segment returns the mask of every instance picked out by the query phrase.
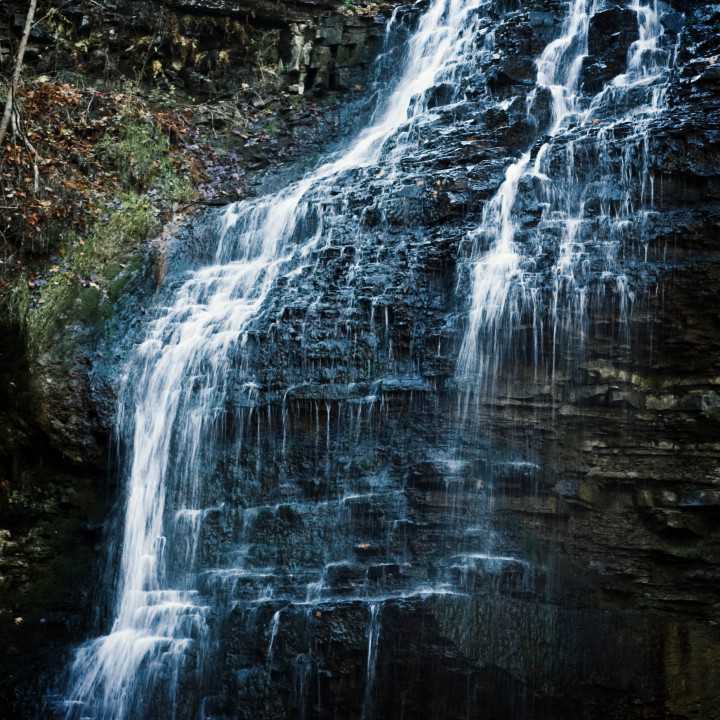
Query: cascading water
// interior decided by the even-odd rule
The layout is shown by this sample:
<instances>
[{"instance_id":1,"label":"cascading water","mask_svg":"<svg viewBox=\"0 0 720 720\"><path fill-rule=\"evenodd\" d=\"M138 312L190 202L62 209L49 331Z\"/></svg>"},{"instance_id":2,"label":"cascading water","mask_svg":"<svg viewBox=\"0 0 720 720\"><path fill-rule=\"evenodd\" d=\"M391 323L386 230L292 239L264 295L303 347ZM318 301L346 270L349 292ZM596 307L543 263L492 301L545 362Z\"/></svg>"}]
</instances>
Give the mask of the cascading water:
<instances>
[{"instance_id":1,"label":"cascading water","mask_svg":"<svg viewBox=\"0 0 720 720\"><path fill-rule=\"evenodd\" d=\"M315 170L276 194L229 206L209 229L212 261L180 278L128 364L118 409L118 433L126 454L124 522L112 622L106 634L83 645L75 655L66 703L67 719L248 717L227 709L249 686L269 688L265 707L276 701L272 680L282 673L294 680L283 701L295 717L322 716L318 659L321 649L345 669L353 663L315 630L328 617L345 641L351 634L346 627L362 626L355 702L360 718L382 717L374 696L380 691L382 656L393 648L380 637L402 608L447 600L454 623L446 636L478 621L478 607L460 611L453 603L470 602L487 591L528 596L543 584L542 571L517 557L518 544L490 554L494 542L483 514L488 508L488 461L478 460L480 439L442 444L432 424L438 410L430 396L434 386L411 361L403 364L393 343L394 312L382 289L375 290L368 311L373 347L385 360L372 382L349 382L321 392L309 381L274 389L279 412L259 400L260 387L245 361L257 318L274 300L277 287L287 288L280 315L293 312L292 282L318 272L320 253L352 255L353 241L372 234L372 221L392 233L398 186L411 205L425 180L408 176L408 165L437 173L437 188L443 188L442 163L425 151L444 134L478 136L464 113L475 100L489 112L510 108L513 98L494 99L477 67L494 58L497 20L491 1L432 0L404 45L401 69L380 97L369 124L341 151L326 158ZM648 215L653 206L652 177L646 161L648 118L661 110L670 60L657 6L636 0L629 5L638 18L638 40L630 47L625 70L590 98L581 83L590 24L598 2L572 0L559 32L538 55L534 90L527 96L527 113L536 118L534 139L504 171L505 180L485 205L479 225L470 233L472 301L456 372L464 387L494 391L497 377L509 375L529 344L534 372L555 374L557 350L565 344L579 350L591 293L613 289L625 314L631 293L621 260L629 219ZM381 246L355 258L332 299L353 314L363 301L353 284L367 261L383 284ZM539 466L516 457L495 459L495 468L531 483ZM309 302L297 343L303 353L312 340L312 315L326 313L320 293ZM346 323L336 321L337 338L320 342L359 355L357 338L343 345ZM403 443L416 435L427 440L427 457L406 458ZM419 404L430 422L405 425L403 412ZM521 205L527 194L540 200L541 211L528 220ZM389 23L387 60L394 71L399 55L391 46L397 16ZM394 392L410 395L406 406L386 400ZM620 175L608 148L623 151ZM598 202L598 186L620 188ZM353 239L344 247L333 245L335 234ZM257 636L263 641L245 648L239 639ZM326 362L320 377L332 379L335 368ZM268 450L267 429L282 439ZM217 667L243 666L218 678ZM312 358L303 357L303 372L314 371ZM475 226L473 207L464 209Z\"/></svg>"},{"instance_id":2,"label":"cascading water","mask_svg":"<svg viewBox=\"0 0 720 720\"><path fill-rule=\"evenodd\" d=\"M199 482L198 465L206 460L223 418L223 405L230 376L230 360L249 319L259 310L279 273L290 270L322 240L325 232L321 208L311 199L329 192L343 174L377 164L384 152L389 167L401 157L412 123L428 111L424 94L441 80L451 80L473 37L472 14L479 2L459 0L435 0L421 19L408 44L402 73L387 95L381 98L370 124L344 150L280 193L228 207L223 216L213 263L192 272L176 293L172 304L153 322L128 369L118 412L118 429L129 450L125 518L114 619L110 633L80 648L71 671L67 717L135 718L164 692L168 717L174 717L180 675L190 664L199 684L209 646L208 606L199 601L192 561L206 492ZM168 562L169 546L185 546L179 570ZM302 234L311 216L317 228L308 236Z\"/></svg>"},{"instance_id":3,"label":"cascading water","mask_svg":"<svg viewBox=\"0 0 720 720\"><path fill-rule=\"evenodd\" d=\"M621 326L626 322L633 295L621 259L635 219L640 227L653 205L652 180L647 164L648 121L661 109L673 55L661 43L664 31L657 2L632 1L628 6L637 16L639 38L629 48L625 72L612 79L592 98L579 93L580 72L587 50L589 22L600 6L591 0L573 0L560 37L549 44L538 59L536 86L528 101L528 113L533 114L542 95L550 93L550 114L545 120L547 139L530 147L507 171L505 181L484 210L482 223L471 235L476 249L472 260L472 298L468 323L458 361L458 377L494 395L498 376L512 377L512 364L529 360L536 373L544 367L554 378L558 352L570 347L581 352L589 306L594 299L600 304L609 296L614 296ZM520 193L539 196L543 213L536 224L524 219ZM624 155L619 175L614 175L608 154L616 143ZM530 356L512 357L511 349L531 347ZM518 331L530 336L526 342L517 340ZM599 210L588 212L590 203L600 204ZM553 287L549 302L543 287ZM563 141L556 146L555 138L561 134Z\"/></svg>"}]
</instances>

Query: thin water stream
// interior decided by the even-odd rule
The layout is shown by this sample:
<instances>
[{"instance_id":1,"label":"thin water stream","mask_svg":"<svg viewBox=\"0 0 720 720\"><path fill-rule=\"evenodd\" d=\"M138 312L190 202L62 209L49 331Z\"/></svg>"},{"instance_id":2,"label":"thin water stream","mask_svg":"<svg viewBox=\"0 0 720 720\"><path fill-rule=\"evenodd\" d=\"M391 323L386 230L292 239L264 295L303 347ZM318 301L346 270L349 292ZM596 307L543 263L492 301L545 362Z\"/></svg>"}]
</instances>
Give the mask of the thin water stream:
<instances>
[{"instance_id":1,"label":"thin water stream","mask_svg":"<svg viewBox=\"0 0 720 720\"><path fill-rule=\"evenodd\" d=\"M480 387L481 395L495 395L500 374L512 379L513 351L521 325L531 329L531 364L553 378L556 372L558 349L570 346L580 351L591 301L603 302L609 294L616 296L621 327L627 319L633 296L621 261L626 238L653 207L652 180L647 163L649 120L661 109L673 55L659 45L664 33L657 2L631 2L628 7L636 13L639 39L629 47L625 72L612 79L593 97L580 97L578 91L580 72L587 50L589 21L601 5L593 0L573 0L560 37L548 44L538 60L536 86L527 103L531 113L540 93L551 93L551 113L544 143L530 147L506 172L505 181L485 208L481 224L472 234L475 249L472 274L472 296L469 319L458 361L458 377L467 380L472 392ZM522 228L522 192L540 194L544 205L541 220L529 229ZM607 157L616 129L630 126L630 134L623 139L624 155L618 176L614 175ZM613 188L614 202L604 201L599 215L589 217L584 208L600 185ZM557 162L555 139L562 135L563 162ZM546 272L538 271L547 252L555 259ZM542 346L547 324L551 327L551 348ZM592 256L598 245L603 247L601 267ZM554 287L550 299L540 290L548 281ZM559 235L559 242L548 246Z\"/></svg>"}]
</instances>

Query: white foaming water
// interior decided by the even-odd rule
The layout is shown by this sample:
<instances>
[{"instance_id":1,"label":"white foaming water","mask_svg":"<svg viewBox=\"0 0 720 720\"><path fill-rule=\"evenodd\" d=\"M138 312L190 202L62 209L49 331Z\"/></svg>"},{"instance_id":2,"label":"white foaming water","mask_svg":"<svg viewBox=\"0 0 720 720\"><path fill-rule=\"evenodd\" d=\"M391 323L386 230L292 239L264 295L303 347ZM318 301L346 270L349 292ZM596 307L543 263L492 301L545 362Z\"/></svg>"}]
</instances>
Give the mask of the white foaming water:
<instances>
[{"instance_id":1,"label":"white foaming water","mask_svg":"<svg viewBox=\"0 0 720 720\"><path fill-rule=\"evenodd\" d=\"M588 30L590 18L595 12L595 0L572 0L570 10L564 23L561 35L546 47L537 62L537 88L549 90L553 99L552 112L552 124L548 131L550 135L555 135L565 118L576 111L577 98L577 88L583 61L587 53Z\"/></svg>"},{"instance_id":2,"label":"white foaming water","mask_svg":"<svg viewBox=\"0 0 720 720\"><path fill-rule=\"evenodd\" d=\"M280 627L281 613L280 609L274 613L271 623L270 636L267 655L267 663L270 667L272 665L274 646Z\"/></svg>"},{"instance_id":3,"label":"white foaming water","mask_svg":"<svg viewBox=\"0 0 720 720\"><path fill-rule=\"evenodd\" d=\"M662 48L663 29L657 2L630 1L628 8L637 14L638 39L629 46L625 72L610 80L594 98L584 99L579 88L591 20L599 6L589 0L572 0L560 37L552 41L538 58L536 87L528 104L529 109L542 90L551 93L552 105L547 139L531 162L531 150L510 166L496 195L487 205L480 227L471 235L477 248L472 259L472 300L457 369L458 378L491 397L495 394L499 371L512 371L510 352L519 329L525 327L536 377L544 364L554 382L558 349L572 345L575 352L582 352L589 303L611 295L616 301L621 326L626 323L633 296L620 257L629 228L634 224L642 229L654 202L653 179L648 167L649 126L654 115L663 109L671 54ZM544 208L539 224L524 231L521 247L518 241L518 198L527 175ZM619 173L608 151L613 143L622 143ZM545 328L549 326L550 354L543 349ZM601 207L591 215L587 208L591 199ZM616 140L615 128L626 130L620 141ZM606 189L605 195L597 199L598 186Z\"/></svg>"},{"instance_id":4,"label":"white foaming water","mask_svg":"<svg viewBox=\"0 0 720 720\"><path fill-rule=\"evenodd\" d=\"M664 69L664 65L659 62L658 55L662 52L659 44L664 34L664 29L661 23L657 0L648 4L644 4L639 0L635 0L629 6L638 15L639 38L630 47L626 73L615 78L613 82L614 86L627 87L635 83L652 83Z\"/></svg>"},{"instance_id":5,"label":"white foaming water","mask_svg":"<svg viewBox=\"0 0 720 720\"><path fill-rule=\"evenodd\" d=\"M521 257L514 243L515 227L512 214L519 183L524 174L531 157L528 151L506 171L505 179L497 193L484 209L482 225L476 234L491 237L493 244L491 249L475 263L473 271L473 297L465 339L461 348L458 363L464 374L470 369L484 376L488 376L491 363L496 367L501 358L499 354L478 353L476 340L482 332L486 338L492 338L492 346L497 348L503 328L500 320L507 316L514 317L520 310L510 305L515 300L509 295L513 284L519 278Z\"/></svg>"},{"instance_id":6,"label":"white foaming water","mask_svg":"<svg viewBox=\"0 0 720 720\"><path fill-rule=\"evenodd\" d=\"M522 311L522 257L515 243L516 227L513 212L520 182L527 170L532 155L529 151L507 169L505 179L497 193L485 208L481 224L475 232L475 243L490 243L490 250L475 260L472 275L472 300L467 328L458 359L458 373L461 377L474 379L479 376L483 383L495 375L505 357L500 350L508 323L515 326ZM550 135L557 133L566 117L575 110L577 87L582 60L587 51L587 37L590 13L589 6L594 10L594 4L584 0L574 0L564 23L561 36L547 46L539 58L535 94L541 89L550 90L553 99Z\"/></svg>"},{"instance_id":7,"label":"white foaming water","mask_svg":"<svg viewBox=\"0 0 720 720\"><path fill-rule=\"evenodd\" d=\"M111 632L84 645L74 657L67 703L67 718L121 719L154 712L151 708L163 706L163 716L173 717L180 673L203 673L203 661L210 649L208 608L198 602L192 565L202 524L204 495L199 464L210 454L214 437L222 423L233 350L239 346L248 323L262 305L280 272L293 268L293 261L309 252L323 237L322 215L311 237L300 237L314 198L331 189L341 174L370 166L380 161L391 139L395 141L387 164L399 159L408 126L428 111L424 95L438 80L451 81L460 60L469 52L473 36L472 14L480 2L461 0L433 0L408 43L404 65L390 92L380 101L371 122L343 152L338 153L307 176L277 194L229 206L223 216L213 264L192 272L174 295L173 301L152 324L129 366L118 412L118 430L128 449L126 504L119 575ZM180 573L167 559L177 546L186 547Z\"/></svg>"}]
</instances>

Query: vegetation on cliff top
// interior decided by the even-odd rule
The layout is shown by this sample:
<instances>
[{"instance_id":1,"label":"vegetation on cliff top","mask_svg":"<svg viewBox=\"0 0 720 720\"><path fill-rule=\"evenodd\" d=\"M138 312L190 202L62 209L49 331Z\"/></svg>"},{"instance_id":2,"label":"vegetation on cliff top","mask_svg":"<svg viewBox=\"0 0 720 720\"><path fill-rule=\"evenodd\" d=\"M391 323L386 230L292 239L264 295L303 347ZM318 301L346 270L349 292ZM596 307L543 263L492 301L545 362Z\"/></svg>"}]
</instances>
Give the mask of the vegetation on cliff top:
<instances>
[{"instance_id":1,"label":"vegetation on cliff top","mask_svg":"<svg viewBox=\"0 0 720 720\"><path fill-rule=\"evenodd\" d=\"M110 93L82 88L40 77L18 95L27 135L37 152L37 158L17 134L10 136L0 166L0 194L4 208L0 230L0 292L6 312L24 325L31 348L39 351L62 325L75 321L95 323L107 313L107 301L118 294L118 279L146 239L158 232L164 221L194 200L196 183L204 179L201 159L183 151L182 140L188 125L180 113L153 110L132 88Z\"/></svg>"}]
</instances>

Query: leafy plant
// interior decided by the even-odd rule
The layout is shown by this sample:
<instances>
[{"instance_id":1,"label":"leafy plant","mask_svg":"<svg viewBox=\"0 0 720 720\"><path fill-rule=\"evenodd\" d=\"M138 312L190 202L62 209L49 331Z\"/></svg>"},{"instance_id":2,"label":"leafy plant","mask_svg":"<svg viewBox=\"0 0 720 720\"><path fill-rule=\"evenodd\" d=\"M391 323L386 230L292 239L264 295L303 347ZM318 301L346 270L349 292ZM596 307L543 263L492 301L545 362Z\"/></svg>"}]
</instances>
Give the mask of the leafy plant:
<instances>
[{"instance_id":1,"label":"leafy plant","mask_svg":"<svg viewBox=\"0 0 720 720\"><path fill-rule=\"evenodd\" d=\"M192 200L196 194L193 184L189 178L185 176L181 176L176 173L164 175L159 184L159 188L163 201L178 204L186 203Z\"/></svg>"},{"instance_id":2,"label":"leafy plant","mask_svg":"<svg viewBox=\"0 0 720 720\"><path fill-rule=\"evenodd\" d=\"M27 315L28 337L32 351L39 352L50 345L66 325L79 322L94 325L102 321L110 312L107 295L112 285L140 244L160 228L153 206L148 199L135 193L127 193L121 196L118 207L107 208L88 235L82 238L72 233L65 238L64 261L61 266L51 269L52 274L37 299L36 305Z\"/></svg>"},{"instance_id":3,"label":"leafy plant","mask_svg":"<svg viewBox=\"0 0 720 720\"><path fill-rule=\"evenodd\" d=\"M119 139L109 134L98 144L98 152L101 158L117 170L124 186L130 189L146 190L157 179L173 172L173 167L169 156L170 148L169 141L154 124L134 121L122 125Z\"/></svg>"}]
</instances>

